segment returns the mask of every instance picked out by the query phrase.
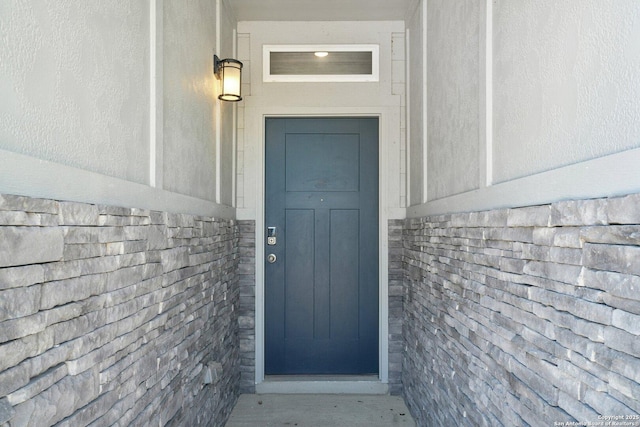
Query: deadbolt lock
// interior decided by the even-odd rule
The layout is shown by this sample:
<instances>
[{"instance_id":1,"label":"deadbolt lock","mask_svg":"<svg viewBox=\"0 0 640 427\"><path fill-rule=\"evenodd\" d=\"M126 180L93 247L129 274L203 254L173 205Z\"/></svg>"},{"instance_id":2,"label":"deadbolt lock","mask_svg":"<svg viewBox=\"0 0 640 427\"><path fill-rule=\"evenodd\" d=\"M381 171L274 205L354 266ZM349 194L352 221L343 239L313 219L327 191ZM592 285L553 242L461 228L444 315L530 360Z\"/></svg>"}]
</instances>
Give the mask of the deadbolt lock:
<instances>
[{"instance_id":1,"label":"deadbolt lock","mask_svg":"<svg viewBox=\"0 0 640 427\"><path fill-rule=\"evenodd\" d=\"M267 245L272 246L276 245L277 241L276 234L276 227L267 227Z\"/></svg>"}]
</instances>

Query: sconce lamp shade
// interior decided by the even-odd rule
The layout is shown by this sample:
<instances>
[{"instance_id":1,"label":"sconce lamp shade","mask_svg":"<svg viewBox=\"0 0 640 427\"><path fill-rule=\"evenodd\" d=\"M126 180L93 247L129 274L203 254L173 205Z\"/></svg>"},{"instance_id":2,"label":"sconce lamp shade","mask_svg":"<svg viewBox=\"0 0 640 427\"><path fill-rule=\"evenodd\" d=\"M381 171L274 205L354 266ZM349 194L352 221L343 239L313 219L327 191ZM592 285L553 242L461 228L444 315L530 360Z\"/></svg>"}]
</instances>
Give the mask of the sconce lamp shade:
<instances>
[{"instance_id":1,"label":"sconce lamp shade","mask_svg":"<svg viewBox=\"0 0 640 427\"><path fill-rule=\"evenodd\" d=\"M239 61L234 59L223 59L221 60L214 54L214 73L221 82L221 88L220 95L217 97L221 100L234 102L242 100L241 93L241 76L243 64Z\"/></svg>"}]
</instances>

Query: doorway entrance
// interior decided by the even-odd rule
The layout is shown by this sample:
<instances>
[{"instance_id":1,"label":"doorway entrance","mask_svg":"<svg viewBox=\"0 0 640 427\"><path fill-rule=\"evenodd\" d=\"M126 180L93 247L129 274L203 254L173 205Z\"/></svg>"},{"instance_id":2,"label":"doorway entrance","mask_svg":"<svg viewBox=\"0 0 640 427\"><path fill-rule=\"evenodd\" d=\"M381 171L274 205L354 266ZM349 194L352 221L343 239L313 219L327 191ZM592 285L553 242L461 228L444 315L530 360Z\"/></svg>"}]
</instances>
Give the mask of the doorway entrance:
<instances>
[{"instance_id":1,"label":"doorway entrance","mask_svg":"<svg viewBox=\"0 0 640 427\"><path fill-rule=\"evenodd\" d=\"M378 144L378 118L267 118L266 123L265 157L266 161L265 238L267 259L265 266L265 375L378 374L379 334L378 308L379 303Z\"/></svg>"}]
</instances>

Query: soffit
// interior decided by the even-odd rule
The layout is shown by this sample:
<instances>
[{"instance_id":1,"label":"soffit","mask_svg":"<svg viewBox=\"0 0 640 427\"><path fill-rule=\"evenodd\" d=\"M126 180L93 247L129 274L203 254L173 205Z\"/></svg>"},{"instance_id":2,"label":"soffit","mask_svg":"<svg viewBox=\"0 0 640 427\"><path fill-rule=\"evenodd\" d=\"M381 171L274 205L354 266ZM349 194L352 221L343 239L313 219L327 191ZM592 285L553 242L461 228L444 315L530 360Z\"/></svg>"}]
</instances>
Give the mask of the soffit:
<instances>
[{"instance_id":1,"label":"soffit","mask_svg":"<svg viewBox=\"0 0 640 427\"><path fill-rule=\"evenodd\" d=\"M377 21L404 20L414 7L418 0L226 0L238 21Z\"/></svg>"}]
</instances>

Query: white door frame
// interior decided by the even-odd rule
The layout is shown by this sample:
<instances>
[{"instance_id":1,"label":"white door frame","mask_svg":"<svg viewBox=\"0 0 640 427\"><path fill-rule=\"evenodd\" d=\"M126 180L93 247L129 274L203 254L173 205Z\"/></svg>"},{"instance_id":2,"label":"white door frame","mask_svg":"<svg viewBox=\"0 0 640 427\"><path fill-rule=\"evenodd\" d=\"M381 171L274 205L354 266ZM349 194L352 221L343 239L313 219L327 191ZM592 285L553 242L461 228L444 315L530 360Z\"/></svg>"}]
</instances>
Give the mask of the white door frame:
<instances>
[{"instance_id":1,"label":"white door frame","mask_svg":"<svg viewBox=\"0 0 640 427\"><path fill-rule=\"evenodd\" d=\"M258 392L273 392L273 388L265 387L264 352L265 339L264 335L265 253L265 153L265 118L270 117L377 117L379 121L379 374L376 382L383 385L387 389L389 370L389 347L388 326L389 310L388 287L388 222L390 218L387 200L389 196L385 184L388 179L389 170L387 150L384 142L389 139L389 118L395 109L389 107L355 108L319 108L283 107L275 108L246 106L245 111L245 141L261 142L255 145L255 156L260 169L255 175L257 177L256 206L255 216L256 220L255 250L256 254L255 265L256 273L255 310L255 384ZM322 381L313 381L326 392L368 392L357 385L340 382L342 386L333 382L321 385ZM320 390L303 388L298 392L320 392ZM370 391L372 383L368 382L365 386ZM376 393L383 389L374 387ZM288 390L293 389L290 382ZM280 393L287 391L278 389Z\"/></svg>"}]
</instances>

